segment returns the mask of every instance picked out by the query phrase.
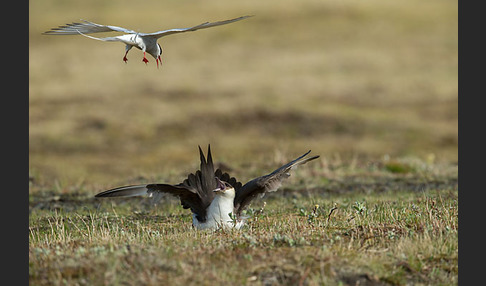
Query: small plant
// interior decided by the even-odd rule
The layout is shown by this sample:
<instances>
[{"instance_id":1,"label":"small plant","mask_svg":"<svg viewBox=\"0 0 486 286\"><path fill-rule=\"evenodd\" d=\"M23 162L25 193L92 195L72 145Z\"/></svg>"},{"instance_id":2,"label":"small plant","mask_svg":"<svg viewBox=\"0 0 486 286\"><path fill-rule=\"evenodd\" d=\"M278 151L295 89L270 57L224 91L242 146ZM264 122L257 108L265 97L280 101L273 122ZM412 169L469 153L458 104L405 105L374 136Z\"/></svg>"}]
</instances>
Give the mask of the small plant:
<instances>
[{"instance_id":1,"label":"small plant","mask_svg":"<svg viewBox=\"0 0 486 286\"><path fill-rule=\"evenodd\" d=\"M299 215L302 216L307 216L307 212L305 208L300 208L299 211Z\"/></svg>"},{"instance_id":2,"label":"small plant","mask_svg":"<svg viewBox=\"0 0 486 286\"><path fill-rule=\"evenodd\" d=\"M320 206L317 204L316 204L313 209L311 213L306 217L308 217L307 219L308 223L312 223L311 224L320 216L320 212L318 211Z\"/></svg>"},{"instance_id":3,"label":"small plant","mask_svg":"<svg viewBox=\"0 0 486 286\"><path fill-rule=\"evenodd\" d=\"M313 208L311 212L309 212L304 208L303 207L299 208L299 216L302 216L307 217L307 221L312 224L320 215L320 211L319 210L320 207L317 203Z\"/></svg>"},{"instance_id":4,"label":"small plant","mask_svg":"<svg viewBox=\"0 0 486 286\"><path fill-rule=\"evenodd\" d=\"M296 241L292 238L286 235L282 235L278 233L273 236L273 243L278 246L281 245L287 245L291 247L295 246L296 245Z\"/></svg>"},{"instance_id":5,"label":"small plant","mask_svg":"<svg viewBox=\"0 0 486 286\"><path fill-rule=\"evenodd\" d=\"M385 169L390 172L393 173L404 174L412 172L416 171L415 170L413 167L408 164L396 161L391 161L385 164Z\"/></svg>"},{"instance_id":6,"label":"small plant","mask_svg":"<svg viewBox=\"0 0 486 286\"><path fill-rule=\"evenodd\" d=\"M367 214L367 209L364 203L362 203L358 201L356 201L354 205L352 207L359 215L363 215Z\"/></svg>"},{"instance_id":7,"label":"small plant","mask_svg":"<svg viewBox=\"0 0 486 286\"><path fill-rule=\"evenodd\" d=\"M230 218L233 224L236 225L237 221L237 219L235 215L231 212L229 213L228 214L228 215Z\"/></svg>"}]
</instances>

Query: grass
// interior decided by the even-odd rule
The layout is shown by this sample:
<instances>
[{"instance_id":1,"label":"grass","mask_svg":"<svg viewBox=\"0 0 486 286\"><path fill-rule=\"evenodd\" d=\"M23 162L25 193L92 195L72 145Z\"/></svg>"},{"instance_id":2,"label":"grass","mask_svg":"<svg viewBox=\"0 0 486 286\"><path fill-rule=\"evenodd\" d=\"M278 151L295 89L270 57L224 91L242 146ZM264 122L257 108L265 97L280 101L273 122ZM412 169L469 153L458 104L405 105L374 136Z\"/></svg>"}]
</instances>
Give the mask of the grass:
<instances>
[{"instance_id":1,"label":"grass","mask_svg":"<svg viewBox=\"0 0 486 286\"><path fill-rule=\"evenodd\" d=\"M228 4L217 0L121 2L88 0L77 3L53 0L29 2L29 276L31 285L152 285L168 284L329 285L407 285L434 285L457 284L458 37L457 22L457 1L277 1L241 1ZM262 213L263 201L253 204L251 223L240 232L199 233L191 229L190 215L169 198L157 207L142 199L98 201L93 198L94 193L125 184L153 182L177 183L198 167L197 145L204 147L210 143L215 161L243 182L259 176L311 149L322 158L297 170L279 192L268 196ZM118 43L103 43L76 36L57 37L40 34L53 27L81 19L149 32L226 19L250 14L256 17L223 26L161 39L163 66L157 71L154 60L144 66L140 51L134 49L128 54L129 63L123 64L124 46Z\"/></svg>"},{"instance_id":2,"label":"grass","mask_svg":"<svg viewBox=\"0 0 486 286\"><path fill-rule=\"evenodd\" d=\"M197 231L191 228L191 214L180 207L176 200L169 198L156 205L143 198L100 200L89 195L85 186L77 191L63 193L40 191L31 196L29 226L29 271L31 285L123 285L127 283L135 285L185 284L222 285L230 283L245 285L352 285L356 283L372 283L369 285L417 285L458 284L458 212L457 167L430 165L415 161L414 170L407 173L395 173L387 169L385 163L365 166L334 162L326 167L321 163L301 167L282 190L252 204L246 213L251 216L247 225L240 231ZM328 179L322 180L324 172Z\"/></svg>"}]
</instances>

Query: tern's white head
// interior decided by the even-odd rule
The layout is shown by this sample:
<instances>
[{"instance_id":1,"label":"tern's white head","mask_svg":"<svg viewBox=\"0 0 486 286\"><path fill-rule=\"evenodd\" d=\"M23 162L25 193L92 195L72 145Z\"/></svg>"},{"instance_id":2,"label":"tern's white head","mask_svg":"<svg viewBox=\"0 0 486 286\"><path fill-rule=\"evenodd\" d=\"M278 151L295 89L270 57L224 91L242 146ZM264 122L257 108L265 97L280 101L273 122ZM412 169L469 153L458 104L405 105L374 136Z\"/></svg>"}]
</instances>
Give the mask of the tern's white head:
<instances>
[{"instance_id":1,"label":"tern's white head","mask_svg":"<svg viewBox=\"0 0 486 286\"><path fill-rule=\"evenodd\" d=\"M156 59L157 59L162 55L162 51L163 52L161 47L160 44L157 43L156 45L156 49L155 53L151 53L152 56Z\"/></svg>"},{"instance_id":2,"label":"tern's white head","mask_svg":"<svg viewBox=\"0 0 486 286\"><path fill-rule=\"evenodd\" d=\"M161 65L162 63L161 56L163 51L160 45L161 44L156 43L155 48L149 49L151 48L147 48L147 53L148 53L155 58L157 63L157 68L159 65L159 61Z\"/></svg>"}]
</instances>

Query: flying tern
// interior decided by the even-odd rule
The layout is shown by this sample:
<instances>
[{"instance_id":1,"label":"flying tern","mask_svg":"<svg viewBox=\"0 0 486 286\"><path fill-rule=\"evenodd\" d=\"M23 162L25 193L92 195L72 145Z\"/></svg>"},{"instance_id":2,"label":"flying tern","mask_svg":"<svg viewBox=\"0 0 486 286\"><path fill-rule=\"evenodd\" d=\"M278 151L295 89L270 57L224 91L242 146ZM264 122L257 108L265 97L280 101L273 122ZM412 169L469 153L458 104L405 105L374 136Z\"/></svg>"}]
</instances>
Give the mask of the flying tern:
<instances>
[{"instance_id":1,"label":"flying tern","mask_svg":"<svg viewBox=\"0 0 486 286\"><path fill-rule=\"evenodd\" d=\"M146 57L146 52L156 59L157 67L159 66L159 62L162 64L161 56L162 52L162 48L157 42L158 39L162 37L174 34L198 30L227 24L242 20L253 16L243 16L237 18L215 22L207 22L188 28L179 28L166 30L150 33L143 33L128 29L116 26L98 24L84 20L79 23L73 23L58 27L42 33L48 35L82 35L89 38L102 41L111 42L120 42L125 43L125 54L122 60L126 63L128 61L127 56L128 53L133 46L143 51L144 55L142 61L147 64L149 62ZM103 32L114 32L112 31L126 33L119 36L99 38L87 35L87 34Z\"/></svg>"},{"instance_id":2,"label":"flying tern","mask_svg":"<svg viewBox=\"0 0 486 286\"><path fill-rule=\"evenodd\" d=\"M319 158L319 156L305 157L311 152L310 150L301 156L270 173L251 180L244 185L236 179L227 173L223 173L218 167L215 172L210 147L208 145L207 160L199 146L200 162L200 170L190 174L183 182L175 185L165 184L150 184L125 186L116 188L99 193L94 197L120 197L143 196L156 197L163 193L170 194L179 198L183 208L192 210L192 225L197 229L208 229L231 228L240 229L244 224L247 218L242 215L243 212L255 198L262 197L268 192L274 192L279 188L284 180L290 176L290 170L309 161Z\"/></svg>"}]
</instances>

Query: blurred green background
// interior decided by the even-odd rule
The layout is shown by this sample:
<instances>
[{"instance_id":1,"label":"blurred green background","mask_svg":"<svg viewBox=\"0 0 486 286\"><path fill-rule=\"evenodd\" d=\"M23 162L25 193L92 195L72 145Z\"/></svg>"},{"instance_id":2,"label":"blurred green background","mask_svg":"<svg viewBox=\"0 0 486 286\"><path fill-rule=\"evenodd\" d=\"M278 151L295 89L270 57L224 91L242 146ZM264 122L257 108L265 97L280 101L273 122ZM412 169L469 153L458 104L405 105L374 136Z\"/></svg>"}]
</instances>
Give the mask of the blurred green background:
<instances>
[{"instance_id":1,"label":"blurred green background","mask_svg":"<svg viewBox=\"0 0 486 286\"><path fill-rule=\"evenodd\" d=\"M385 156L412 157L435 162L456 163L458 158L458 36L457 1L356 1L324 1L320 0L280 1L94 1L39 0L29 2L29 173L46 184L88 182L96 189L114 187L138 176L155 177L164 174L184 175L198 167L197 145L212 145L214 160L238 169L236 177L255 164L270 172L279 162L294 158L310 149L323 158L357 158L362 161ZM154 58L145 66L140 50L132 49L128 55L128 64L123 63L124 45L120 43L106 43L79 36L49 36L40 34L54 27L82 19L102 24L119 26L143 32L190 27L204 22L229 19L243 15L256 15L249 19L223 26L161 38L163 66L157 70Z\"/></svg>"}]
</instances>

